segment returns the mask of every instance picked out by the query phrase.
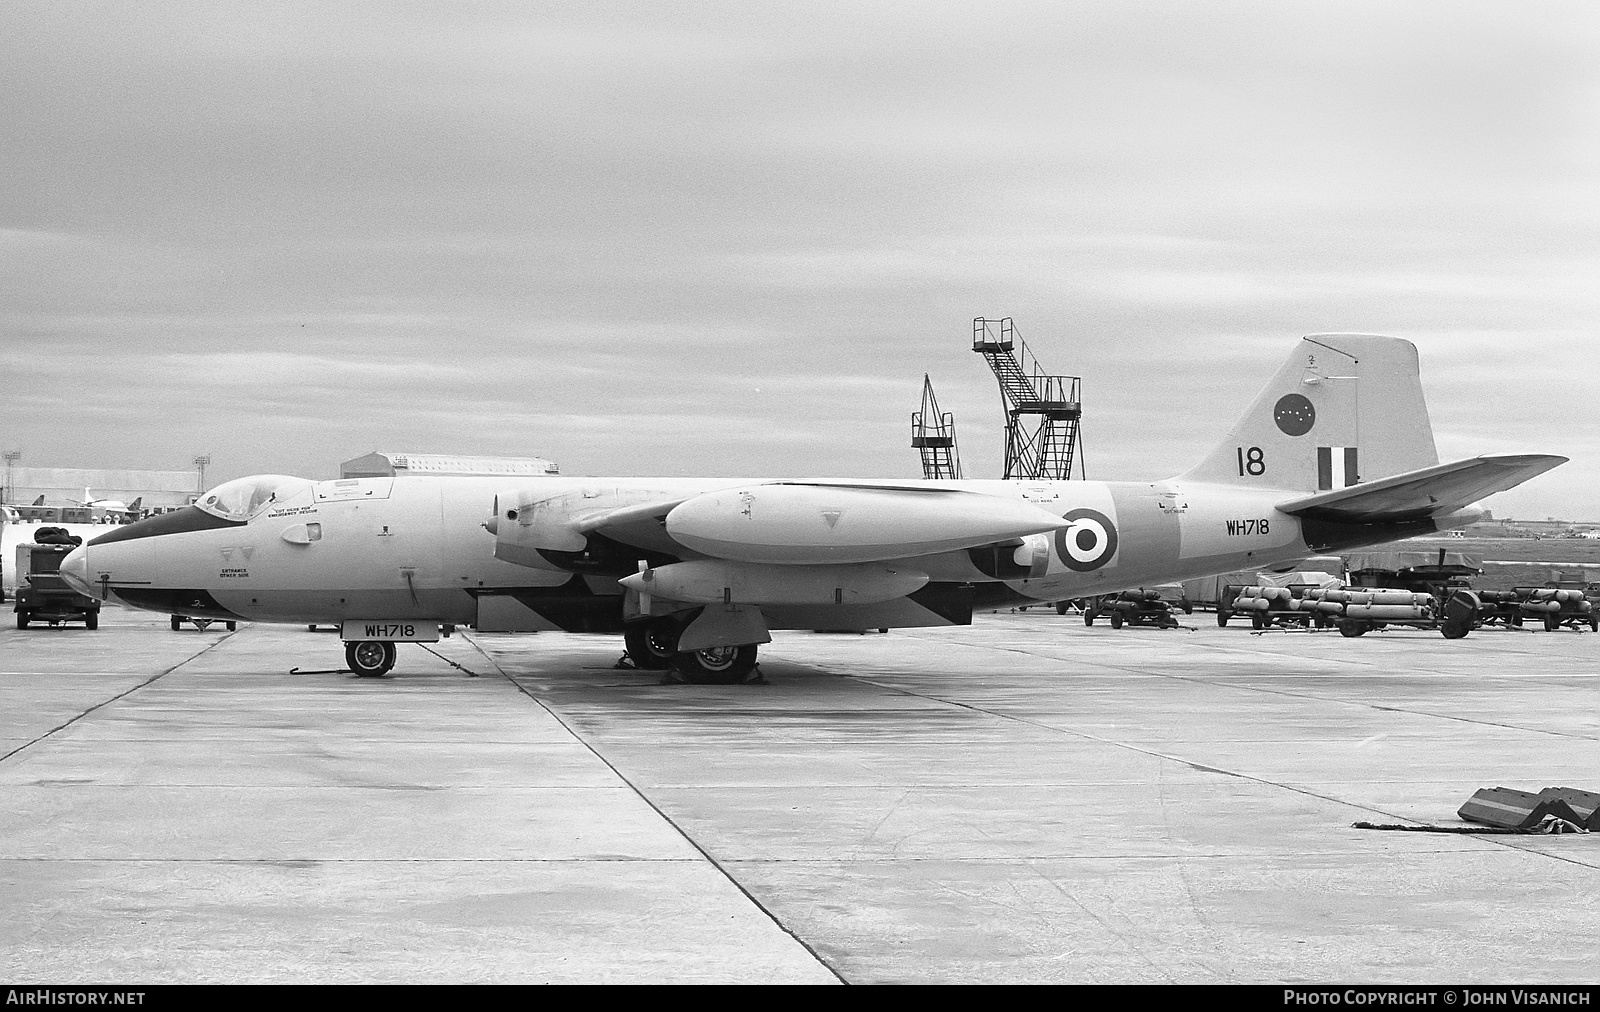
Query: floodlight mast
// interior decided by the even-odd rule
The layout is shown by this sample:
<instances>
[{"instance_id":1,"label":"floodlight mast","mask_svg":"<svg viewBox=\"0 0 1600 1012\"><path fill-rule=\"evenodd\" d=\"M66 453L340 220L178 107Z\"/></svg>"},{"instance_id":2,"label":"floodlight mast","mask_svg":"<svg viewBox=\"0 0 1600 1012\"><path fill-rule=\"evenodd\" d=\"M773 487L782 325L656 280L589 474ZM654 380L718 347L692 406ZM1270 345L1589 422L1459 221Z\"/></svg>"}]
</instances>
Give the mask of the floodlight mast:
<instances>
[{"instance_id":1,"label":"floodlight mast","mask_svg":"<svg viewBox=\"0 0 1600 1012\"><path fill-rule=\"evenodd\" d=\"M15 499L12 477L12 471L14 462L22 458L22 453L19 449L0 452L0 457L3 457L6 469L6 478L3 492L0 492L0 503L5 502L7 498Z\"/></svg>"},{"instance_id":2,"label":"floodlight mast","mask_svg":"<svg viewBox=\"0 0 1600 1012\"><path fill-rule=\"evenodd\" d=\"M1045 374L1015 330L1012 318L993 320L977 317L973 322L973 350L985 357L998 381L1006 418L1005 479L1066 480L1072 477L1074 459L1078 458L1079 478L1086 478L1082 460L1079 427L1081 418L1080 377Z\"/></svg>"}]
</instances>

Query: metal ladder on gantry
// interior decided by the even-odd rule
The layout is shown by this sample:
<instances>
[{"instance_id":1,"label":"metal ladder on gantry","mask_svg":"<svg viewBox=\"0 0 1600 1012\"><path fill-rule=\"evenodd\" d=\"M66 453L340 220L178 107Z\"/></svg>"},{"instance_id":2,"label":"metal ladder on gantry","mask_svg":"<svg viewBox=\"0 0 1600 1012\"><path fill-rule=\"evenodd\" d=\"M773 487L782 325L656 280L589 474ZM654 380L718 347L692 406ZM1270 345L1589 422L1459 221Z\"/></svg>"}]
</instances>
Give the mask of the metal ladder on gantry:
<instances>
[{"instance_id":1,"label":"metal ladder on gantry","mask_svg":"<svg viewBox=\"0 0 1600 1012\"><path fill-rule=\"evenodd\" d=\"M1086 477L1081 457L1080 423L1081 419L1080 377L1045 374L1008 317L997 320L978 318L973 321L973 350L984 356L998 380L1006 417L1005 478L1065 480L1071 478L1075 457L1078 461L1079 478Z\"/></svg>"},{"instance_id":2,"label":"metal ladder on gantry","mask_svg":"<svg viewBox=\"0 0 1600 1012\"><path fill-rule=\"evenodd\" d=\"M930 377L925 373L921 411L912 413L912 446L920 452L924 479L959 479L962 475L952 413L941 413L935 396Z\"/></svg>"}]
</instances>

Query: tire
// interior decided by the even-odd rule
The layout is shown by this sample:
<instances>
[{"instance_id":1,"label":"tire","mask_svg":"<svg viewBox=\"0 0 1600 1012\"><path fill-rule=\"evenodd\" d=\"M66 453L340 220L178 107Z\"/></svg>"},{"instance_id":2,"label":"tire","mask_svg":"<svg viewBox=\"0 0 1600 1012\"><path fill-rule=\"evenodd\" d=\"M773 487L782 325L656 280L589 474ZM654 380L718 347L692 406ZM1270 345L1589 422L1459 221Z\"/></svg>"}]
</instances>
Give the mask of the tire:
<instances>
[{"instance_id":1,"label":"tire","mask_svg":"<svg viewBox=\"0 0 1600 1012\"><path fill-rule=\"evenodd\" d=\"M91 611L85 614L84 624L87 630L97 630L98 626L98 621L99 615L97 611Z\"/></svg>"},{"instance_id":2,"label":"tire","mask_svg":"<svg viewBox=\"0 0 1600 1012\"><path fill-rule=\"evenodd\" d=\"M1544 616L1544 627L1546 631L1557 631L1561 626L1561 619L1558 613L1547 612Z\"/></svg>"},{"instance_id":3,"label":"tire","mask_svg":"<svg viewBox=\"0 0 1600 1012\"><path fill-rule=\"evenodd\" d=\"M1069 608L1069 603L1065 601L1057 601L1054 606L1057 614L1060 615L1065 615Z\"/></svg>"},{"instance_id":4,"label":"tire","mask_svg":"<svg viewBox=\"0 0 1600 1012\"><path fill-rule=\"evenodd\" d=\"M1590 621L1591 631L1596 632L1600 632L1600 615L1592 615Z\"/></svg>"},{"instance_id":5,"label":"tire","mask_svg":"<svg viewBox=\"0 0 1600 1012\"><path fill-rule=\"evenodd\" d=\"M225 621L225 627L227 631L231 632L236 630L236 621Z\"/></svg>"},{"instance_id":6,"label":"tire","mask_svg":"<svg viewBox=\"0 0 1600 1012\"><path fill-rule=\"evenodd\" d=\"M318 627L316 624L308 624L307 629L312 632L316 631Z\"/></svg>"},{"instance_id":7,"label":"tire","mask_svg":"<svg viewBox=\"0 0 1600 1012\"><path fill-rule=\"evenodd\" d=\"M1231 613L1225 609L1219 608L1216 614L1216 619L1218 627L1226 627L1231 617Z\"/></svg>"},{"instance_id":8,"label":"tire","mask_svg":"<svg viewBox=\"0 0 1600 1012\"><path fill-rule=\"evenodd\" d=\"M1193 603L1189 599L1185 598L1180 600L1180 608L1185 615L1189 615L1192 614L1193 608Z\"/></svg>"},{"instance_id":9,"label":"tire","mask_svg":"<svg viewBox=\"0 0 1600 1012\"><path fill-rule=\"evenodd\" d=\"M346 644L346 661L351 671L359 677L380 677L388 673L393 667L396 657L396 648L394 643L385 641L353 641Z\"/></svg>"},{"instance_id":10,"label":"tire","mask_svg":"<svg viewBox=\"0 0 1600 1012\"><path fill-rule=\"evenodd\" d=\"M682 630L678 623L671 619L657 619L630 625L624 628L624 640L628 657L639 670L665 670L672 667L677 653L677 642Z\"/></svg>"},{"instance_id":11,"label":"tire","mask_svg":"<svg viewBox=\"0 0 1600 1012\"><path fill-rule=\"evenodd\" d=\"M16 613L16 624L18 629L27 629L30 622L31 614L28 610L19 610Z\"/></svg>"},{"instance_id":12,"label":"tire","mask_svg":"<svg viewBox=\"0 0 1600 1012\"><path fill-rule=\"evenodd\" d=\"M1337 625L1342 636L1349 638L1359 637L1363 635L1368 631L1368 627L1364 623L1353 621L1343 621Z\"/></svg>"},{"instance_id":13,"label":"tire","mask_svg":"<svg viewBox=\"0 0 1600 1012\"><path fill-rule=\"evenodd\" d=\"M1445 601L1441 611L1442 618L1440 629L1442 636L1447 639L1456 639L1465 638L1478 620L1482 605L1481 599L1468 590L1458 590Z\"/></svg>"},{"instance_id":14,"label":"tire","mask_svg":"<svg viewBox=\"0 0 1600 1012\"><path fill-rule=\"evenodd\" d=\"M174 615L170 617L170 625L172 632L180 631L183 620L180 616Z\"/></svg>"},{"instance_id":15,"label":"tire","mask_svg":"<svg viewBox=\"0 0 1600 1012\"><path fill-rule=\"evenodd\" d=\"M717 647L679 653L673 659L673 665L688 683L695 684L712 684L725 685L742 683L754 669L758 650L755 644L737 646Z\"/></svg>"},{"instance_id":16,"label":"tire","mask_svg":"<svg viewBox=\"0 0 1600 1012\"><path fill-rule=\"evenodd\" d=\"M1255 612L1250 615L1252 629L1257 630L1261 630L1267 627L1268 621L1265 616L1259 612Z\"/></svg>"},{"instance_id":17,"label":"tire","mask_svg":"<svg viewBox=\"0 0 1600 1012\"><path fill-rule=\"evenodd\" d=\"M1084 622L1086 626L1092 627L1095 619L1098 613L1093 609L1091 608L1084 611Z\"/></svg>"},{"instance_id":18,"label":"tire","mask_svg":"<svg viewBox=\"0 0 1600 1012\"><path fill-rule=\"evenodd\" d=\"M1109 617L1110 624L1113 630L1121 629L1124 624L1124 617L1121 610L1112 610Z\"/></svg>"}]
</instances>

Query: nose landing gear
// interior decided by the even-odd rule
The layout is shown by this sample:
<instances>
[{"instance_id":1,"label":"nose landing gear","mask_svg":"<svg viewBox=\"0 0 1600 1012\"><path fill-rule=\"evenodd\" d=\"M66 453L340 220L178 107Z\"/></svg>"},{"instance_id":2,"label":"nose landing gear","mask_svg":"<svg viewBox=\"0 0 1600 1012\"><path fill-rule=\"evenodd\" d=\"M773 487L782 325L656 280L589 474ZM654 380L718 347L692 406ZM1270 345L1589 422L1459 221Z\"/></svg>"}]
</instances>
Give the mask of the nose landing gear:
<instances>
[{"instance_id":1,"label":"nose landing gear","mask_svg":"<svg viewBox=\"0 0 1600 1012\"><path fill-rule=\"evenodd\" d=\"M346 662L351 671L359 677L381 677L391 670L395 663L397 652L395 643L386 641L351 641L346 644L345 650Z\"/></svg>"}]
</instances>

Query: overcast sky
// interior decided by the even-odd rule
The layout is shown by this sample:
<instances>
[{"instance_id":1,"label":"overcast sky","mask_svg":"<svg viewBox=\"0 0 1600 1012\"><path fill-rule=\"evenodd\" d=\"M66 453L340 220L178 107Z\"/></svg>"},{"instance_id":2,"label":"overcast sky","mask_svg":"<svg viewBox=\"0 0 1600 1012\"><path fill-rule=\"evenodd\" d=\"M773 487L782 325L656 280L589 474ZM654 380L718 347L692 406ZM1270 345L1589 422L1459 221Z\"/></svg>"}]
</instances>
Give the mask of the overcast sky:
<instances>
[{"instance_id":1,"label":"overcast sky","mask_svg":"<svg viewBox=\"0 0 1600 1012\"><path fill-rule=\"evenodd\" d=\"M1600 6L1592 3L1144 3L791 3L6 4L0 11L0 438L28 466L181 468L208 452L213 480L269 470L323 477L370 449L550 456L570 474L919 475L908 427L926 371L956 421L968 476L999 476L1002 422L996 383L970 345L971 318L1010 316L1051 371L1083 375L1088 476L1155 479L1186 469L1214 444L1303 333L1389 333L1417 343L1441 458L1526 450L1565 453L1573 462L1487 504L1501 514L1600 519Z\"/></svg>"}]
</instances>

